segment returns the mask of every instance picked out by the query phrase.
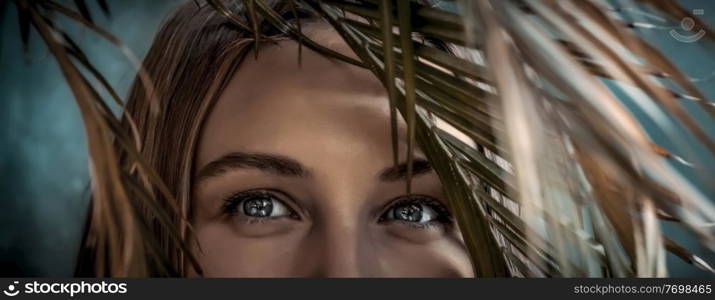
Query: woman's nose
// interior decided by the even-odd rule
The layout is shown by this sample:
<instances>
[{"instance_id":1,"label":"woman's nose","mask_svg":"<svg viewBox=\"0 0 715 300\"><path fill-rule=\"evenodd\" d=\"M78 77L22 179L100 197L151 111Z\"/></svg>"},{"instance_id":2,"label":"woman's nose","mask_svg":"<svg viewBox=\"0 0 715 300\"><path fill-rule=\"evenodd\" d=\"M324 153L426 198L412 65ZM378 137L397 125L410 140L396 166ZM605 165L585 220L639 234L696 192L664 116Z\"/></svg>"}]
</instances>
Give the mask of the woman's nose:
<instances>
[{"instance_id":1,"label":"woman's nose","mask_svg":"<svg viewBox=\"0 0 715 300\"><path fill-rule=\"evenodd\" d=\"M313 242L317 244L316 262L315 275L321 277L370 277L381 276L381 269L380 271L378 252L371 238L368 225L357 222L346 220L335 222L328 222L316 230Z\"/></svg>"}]
</instances>

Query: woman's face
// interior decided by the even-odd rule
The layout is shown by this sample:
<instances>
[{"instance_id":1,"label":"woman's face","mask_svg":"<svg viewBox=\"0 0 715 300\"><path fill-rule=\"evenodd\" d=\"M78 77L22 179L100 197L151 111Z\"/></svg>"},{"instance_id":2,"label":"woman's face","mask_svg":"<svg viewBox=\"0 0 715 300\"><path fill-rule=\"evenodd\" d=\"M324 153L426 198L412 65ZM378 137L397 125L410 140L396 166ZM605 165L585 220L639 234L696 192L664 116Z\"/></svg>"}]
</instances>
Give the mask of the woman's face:
<instances>
[{"instance_id":1,"label":"woman's face","mask_svg":"<svg viewBox=\"0 0 715 300\"><path fill-rule=\"evenodd\" d=\"M265 44L260 50L258 60L250 53L215 105L204 126L196 158L193 207L193 220L199 244L195 251L206 277L416 277L473 276L468 256L437 176L418 149L412 162L405 161L405 125L400 123L400 165L393 166L388 99L381 84L366 70L331 60L304 48L299 66L297 43L284 40L276 45ZM339 36L326 25L307 26L309 36L335 50L353 56ZM406 195L406 166L413 164L412 196Z\"/></svg>"}]
</instances>

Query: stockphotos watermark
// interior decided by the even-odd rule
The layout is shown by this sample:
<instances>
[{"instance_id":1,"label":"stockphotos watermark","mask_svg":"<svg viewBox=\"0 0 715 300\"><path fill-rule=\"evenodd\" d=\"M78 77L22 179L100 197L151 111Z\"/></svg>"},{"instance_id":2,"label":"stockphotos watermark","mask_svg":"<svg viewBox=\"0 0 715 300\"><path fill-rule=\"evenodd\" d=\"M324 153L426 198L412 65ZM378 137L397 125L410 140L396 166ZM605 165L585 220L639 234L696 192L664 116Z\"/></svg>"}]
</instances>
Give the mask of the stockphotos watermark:
<instances>
[{"instance_id":1,"label":"stockphotos watermark","mask_svg":"<svg viewBox=\"0 0 715 300\"><path fill-rule=\"evenodd\" d=\"M43 294L66 295L73 297L79 294L124 294L128 292L127 283L109 283L104 281L98 282L87 282L83 281L77 282L41 282L35 281L27 282L22 284L18 281L13 281L3 292L6 296L13 297L22 294Z\"/></svg>"},{"instance_id":2,"label":"stockphotos watermark","mask_svg":"<svg viewBox=\"0 0 715 300\"><path fill-rule=\"evenodd\" d=\"M678 29L671 29L669 33L675 39L681 42L686 43L692 43L696 42L702 38L706 34L705 30L701 28L696 32L694 31L695 27L695 20L690 17L686 17L681 20L680 24L680 28L688 33L682 34ZM696 9L692 12L694 16L701 16L705 14L704 9Z\"/></svg>"}]
</instances>

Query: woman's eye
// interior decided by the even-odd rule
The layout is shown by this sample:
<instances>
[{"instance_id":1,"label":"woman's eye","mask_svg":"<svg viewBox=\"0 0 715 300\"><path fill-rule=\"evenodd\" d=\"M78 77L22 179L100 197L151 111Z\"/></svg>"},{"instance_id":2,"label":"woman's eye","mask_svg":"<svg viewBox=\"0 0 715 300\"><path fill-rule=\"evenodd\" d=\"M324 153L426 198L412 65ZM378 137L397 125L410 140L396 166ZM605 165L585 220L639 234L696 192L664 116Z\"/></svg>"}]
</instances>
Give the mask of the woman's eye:
<instances>
[{"instance_id":1,"label":"woman's eye","mask_svg":"<svg viewBox=\"0 0 715 300\"><path fill-rule=\"evenodd\" d=\"M419 197L421 198L416 198L399 200L391 206L388 209L381 217L381 221L400 221L418 224L428 224L434 222L438 222L445 223L449 222L450 216L445 206L432 199Z\"/></svg>"},{"instance_id":2,"label":"woman's eye","mask_svg":"<svg viewBox=\"0 0 715 300\"><path fill-rule=\"evenodd\" d=\"M296 216L295 212L290 208L276 195L271 192L265 191L251 191L239 193L227 199L224 209L227 214L232 215L238 214L255 218L276 218L289 216L292 217Z\"/></svg>"},{"instance_id":3,"label":"woman's eye","mask_svg":"<svg viewBox=\"0 0 715 300\"><path fill-rule=\"evenodd\" d=\"M392 218L398 220L412 222L424 223L429 222L435 219L436 215L433 209L430 208L423 204L415 203L395 207L392 211Z\"/></svg>"}]
</instances>

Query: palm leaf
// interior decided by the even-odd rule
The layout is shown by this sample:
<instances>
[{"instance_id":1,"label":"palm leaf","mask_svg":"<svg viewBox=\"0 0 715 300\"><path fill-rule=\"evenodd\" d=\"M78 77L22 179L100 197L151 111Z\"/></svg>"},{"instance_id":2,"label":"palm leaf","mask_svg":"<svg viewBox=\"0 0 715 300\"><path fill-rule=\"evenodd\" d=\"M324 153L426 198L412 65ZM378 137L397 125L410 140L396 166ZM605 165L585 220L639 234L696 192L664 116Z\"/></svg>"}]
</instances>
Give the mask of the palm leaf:
<instances>
[{"instance_id":1,"label":"palm leaf","mask_svg":"<svg viewBox=\"0 0 715 300\"><path fill-rule=\"evenodd\" d=\"M305 1L325 16L364 61L374 63L370 68L381 78L386 78L388 92L395 76L403 87L405 106L412 105L410 88L414 88L418 106L461 131L490 152L521 161L515 165L516 180L493 163L489 164L481 152L448 138L451 147L444 149L449 157L459 162L458 167L503 196L519 198L522 208L533 212L534 218L522 215L516 218L528 219L521 227L535 227L539 221L545 224L547 234L521 231L519 238L530 240L548 237L549 244L539 243L542 252L555 253L553 258L560 276L665 276L663 248L657 224L650 220L657 216L655 208L678 215L661 191L674 189L680 200L687 199L707 212L698 216L688 215L696 219L685 225L707 245L712 236L697 223L712 220L712 204L688 183L683 190L675 182L685 182L680 175L664 166L659 157L674 157L653 151L652 143L638 123L596 77L611 78L640 88L671 115L676 116L703 144L711 149L712 141L690 117L684 114L673 97L677 94L654 84L649 76L672 78L676 71L671 65L648 59L649 65L635 65L609 49L605 38L584 30L577 24L565 24L574 8L548 6L543 2L482 1L473 8L483 27L471 32L481 32L484 43L473 43L474 47L500 60L487 64L497 66L489 69L474 63L463 63L458 56L450 55L414 38L414 33L464 46L468 45L464 27L448 13L423 13L437 10L410 0L411 17L418 20L401 19L400 10L385 11L386 1ZM632 209L643 213L638 217L620 213L630 208L609 206L615 195L587 190L596 186L594 172L611 177L618 168L627 173L633 188L640 183L647 183L633 192L644 196L634 198ZM601 166L573 163L574 150L610 161L613 168L604 174ZM485 222L495 228L493 219L483 211L472 210L473 215L459 220L461 228L476 228L475 223ZM580 227L583 221L580 211L586 212L594 219L600 220L594 234L589 234ZM501 41L506 48L492 48L496 40L489 40L486 25L490 15L495 17L491 24L496 36L510 37ZM528 18L540 18L561 36L535 32L540 26ZM468 202L454 207L464 208L490 201L462 196L452 202ZM384 28L388 22L372 22L353 17L340 17L342 9L370 21L395 17L389 30ZM605 28L613 22L592 11L587 20ZM554 140L553 145L534 140L532 145L521 146L527 136ZM400 40L400 45L393 45L394 54L385 55L385 43ZM634 153L642 153L645 158L635 164L628 164ZM395 75L385 76L382 70L388 66L396 65ZM591 120L575 129L569 123L584 121L573 117L585 117ZM689 87L685 90L699 98L703 95L684 82L675 82ZM567 99L554 96L545 85L557 88ZM421 147L445 141L417 139ZM598 151L585 151L583 146L602 143ZM584 9L601 9L588 3L574 1ZM653 174L666 174L666 181L649 178ZM585 182L564 180L564 176L581 177ZM647 176L634 170L648 168L653 173ZM612 234L616 226L623 232L616 240ZM573 70L582 70L579 79L571 78ZM421 60L404 60L405 56L412 57L413 50ZM563 224L563 214L573 215L573 219ZM594 252L594 244L609 252L605 253ZM494 275L484 269L476 273L485 276ZM515 138L504 144L497 137ZM493 234L514 232L496 229ZM536 81L533 72L545 76ZM550 101L547 107L540 106L543 100ZM521 257L531 256L522 248ZM523 130L516 129L515 124L524 124ZM411 111L407 110L403 116L409 119ZM513 89L521 92L508 97ZM496 94L485 87L496 87ZM392 30L394 24L402 30ZM515 78L509 74L522 74ZM552 132L557 136L543 135ZM562 194L569 196L558 200ZM405 12L406 2L401 3Z\"/></svg>"},{"instance_id":2,"label":"palm leaf","mask_svg":"<svg viewBox=\"0 0 715 300\"><path fill-rule=\"evenodd\" d=\"M408 135L407 159L411 161L414 149L418 145L427 156L441 180L461 230L477 276L582 277L666 276L665 250L700 269L713 272L709 263L662 233L658 219L668 220L685 229L710 253L715 252L715 235L710 227L715 221L715 208L711 200L669 164L673 160L690 166L695 157L676 155L653 142L639 122L605 83L605 79L635 88L643 94L629 93L673 143L684 144L674 128L681 126L715 156L715 140L682 108L682 99L696 100L712 120L715 106L668 58L640 37L630 26L599 1L585 0L552 1L506 0L444 1L460 8L455 12L417 0L290 0L291 7L310 8L327 21L342 37L360 59L348 57L323 46L303 34L300 23L283 19L265 0L244 0L246 15L235 14L225 0L207 0L208 4L239 28L252 33L256 56L261 42L270 39L261 35L261 26L272 26L306 47L329 57L369 69L384 85L389 98L393 161L397 163L397 112L406 120ZM18 0L23 44L28 44L30 25L34 26L57 59L80 107L87 129L98 208L92 209L113 235L124 229L145 232L151 227L146 219L113 215L109 212L148 210L166 230L175 225L174 212L165 215L150 190L154 186L169 200L172 196L149 166L143 162L135 128L127 133L77 67L84 67L119 105L121 101L72 39L51 23L49 12L58 12L77 21L121 47L121 42L93 23L84 1L75 1L78 12L51 1L39 2ZM172 259L156 257L163 255L158 241L144 241L136 248L96 235L99 256L132 260L151 266L163 274L175 274ZM689 17L708 32L709 44L714 41L712 30L674 1L639 0L651 8L674 19ZM141 184L117 168L112 140L135 161L131 172L141 172ZM181 235L170 235L174 247L188 253ZM132 273L125 265L108 266L111 275ZM152 81L145 77L144 84L150 91ZM98 1L107 15L107 3ZM148 263L142 255L156 258ZM139 195L131 202L128 195Z\"/></svg>"}]
</instances>

